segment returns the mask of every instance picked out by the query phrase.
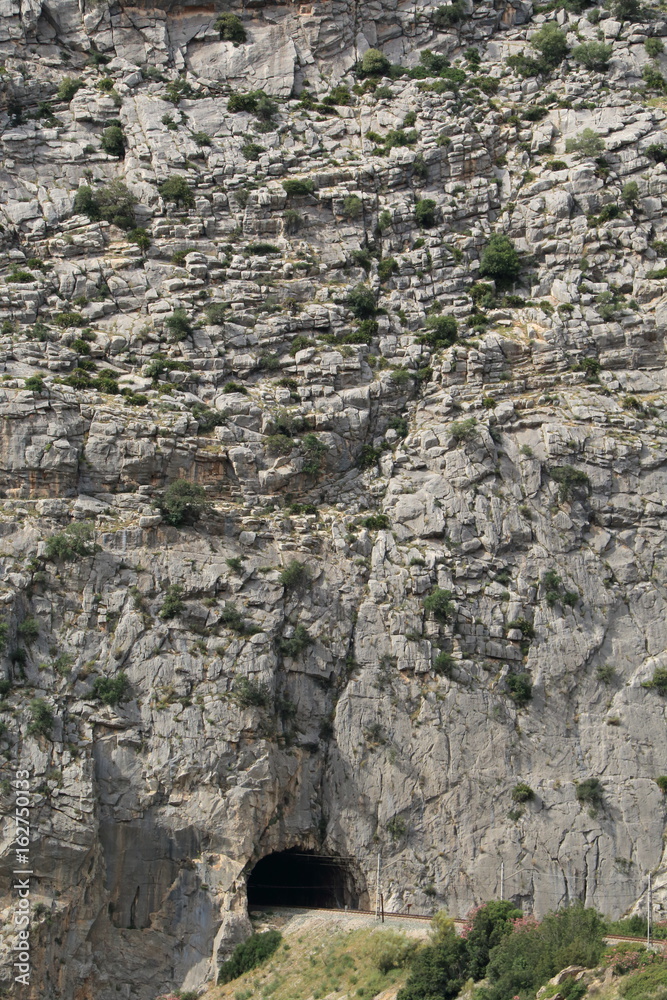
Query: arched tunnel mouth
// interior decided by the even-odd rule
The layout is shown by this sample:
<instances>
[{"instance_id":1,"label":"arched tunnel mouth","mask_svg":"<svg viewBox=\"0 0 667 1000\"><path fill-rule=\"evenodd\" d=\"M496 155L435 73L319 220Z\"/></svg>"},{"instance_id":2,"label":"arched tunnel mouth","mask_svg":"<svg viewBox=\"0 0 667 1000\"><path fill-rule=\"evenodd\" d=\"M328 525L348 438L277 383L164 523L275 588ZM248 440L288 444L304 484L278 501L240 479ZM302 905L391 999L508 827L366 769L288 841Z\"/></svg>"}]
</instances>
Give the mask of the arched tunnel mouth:
<instances>
[{"instance_id":1,"label":"arched tunnel mouth","mask_svg":"<svg viewBox=\"0 0 667 1000\"><path fill-rule=\"evenodd\" d=\"M270 854L259 860L250 873L247 884L248 908L267 906L276 907L339 908L359 909L361 895L353 859L324 855L298 848L294 848Z\"/></svg>"}]
</instances>

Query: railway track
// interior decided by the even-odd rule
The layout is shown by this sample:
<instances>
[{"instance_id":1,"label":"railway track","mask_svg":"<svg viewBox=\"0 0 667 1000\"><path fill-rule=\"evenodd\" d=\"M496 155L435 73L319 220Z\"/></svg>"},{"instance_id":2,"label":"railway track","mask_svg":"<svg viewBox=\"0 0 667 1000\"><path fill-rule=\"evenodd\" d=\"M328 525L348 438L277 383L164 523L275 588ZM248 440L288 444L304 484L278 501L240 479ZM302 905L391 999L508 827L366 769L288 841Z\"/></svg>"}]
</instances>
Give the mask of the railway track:
<instances>
[{"instance_id":1,"label":"railway track","mask_svg":"<svg viewBox=\"0 0 667 1000\"><path fill-rule=\"evenodd\" d=\"M253 912L286 912L326 914L338 914L346 916L352 916L357 915L371 917L376 916L376 911L372 910L297 906L282 907L272 906L252 906ZM433 916L403 912L389 912L385 911L382 918L386 922L396 919L424 922L430 922ZM607 943L612 944L626 942L641 944L646 944L646 937L620 935L613 934L605 936ZM662 948L663 952L667 952L667 940L653 940L651 945ZM454 917L454 923L459 928L463 928L468 921Z\"/></svg>"}]
</instances>

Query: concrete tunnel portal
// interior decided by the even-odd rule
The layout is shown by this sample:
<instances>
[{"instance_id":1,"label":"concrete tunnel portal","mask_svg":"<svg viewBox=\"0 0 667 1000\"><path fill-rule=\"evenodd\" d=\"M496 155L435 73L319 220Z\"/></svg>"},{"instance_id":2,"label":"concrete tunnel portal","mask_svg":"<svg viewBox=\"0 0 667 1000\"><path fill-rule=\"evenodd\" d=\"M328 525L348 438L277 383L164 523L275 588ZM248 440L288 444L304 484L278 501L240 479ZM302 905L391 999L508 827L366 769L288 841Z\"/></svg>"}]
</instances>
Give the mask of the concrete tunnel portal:
<instances>
[{"instance_id":1,"label":"concrete tunnel portal","mask_svg":"<svg viewBox=\"0 0 667 1000\"><path fill-rule=\"evenodd\" d=\"M247 885L248 907L273 906L320 908L341 908L357 909L366 893L360 890L361 878L352 859L318 854L298 848L294 848L270 854L259 860L249 874Z\"/></svg>"}]
</instances>

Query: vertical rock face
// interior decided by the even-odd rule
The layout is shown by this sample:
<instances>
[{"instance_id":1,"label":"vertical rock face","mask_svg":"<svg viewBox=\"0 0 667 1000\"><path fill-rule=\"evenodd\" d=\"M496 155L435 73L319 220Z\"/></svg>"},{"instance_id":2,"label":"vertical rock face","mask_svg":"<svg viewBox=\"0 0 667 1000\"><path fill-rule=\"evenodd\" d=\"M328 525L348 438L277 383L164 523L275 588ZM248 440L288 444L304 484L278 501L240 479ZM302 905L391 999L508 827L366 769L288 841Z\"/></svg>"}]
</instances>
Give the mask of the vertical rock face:
<instances>
[{"instance_id":1,"label":"vertical rock face","mask_svg":"<svg viewBox=\"0 0 667 1000\"><path fill-rule=\"evenodd\" d=\"M13 996L14 770L31 772L31 978L21 995L49 1000L150 1000L163 989L200 987L248 930L246 883L258 859L290 849L341 859L348 897L372 903L380 850L385 908L427 913L445 905L456 916L501 892L537 914L579 898L612 916L645 907L645 873L654 872L657 901L664 901L664 797L656 781L666 769L667 618L665 614L666 381L664 364L667 136L661 93L667 23L657 8L640 25L599 10L532 15L531 4L247 4L222 21L213 6L6 2L0 20L2 163L0 171L0 429L2 854L2 985ZM559 32L562 60L543 44L545 23Z\"/></svg>"}]
</instances>

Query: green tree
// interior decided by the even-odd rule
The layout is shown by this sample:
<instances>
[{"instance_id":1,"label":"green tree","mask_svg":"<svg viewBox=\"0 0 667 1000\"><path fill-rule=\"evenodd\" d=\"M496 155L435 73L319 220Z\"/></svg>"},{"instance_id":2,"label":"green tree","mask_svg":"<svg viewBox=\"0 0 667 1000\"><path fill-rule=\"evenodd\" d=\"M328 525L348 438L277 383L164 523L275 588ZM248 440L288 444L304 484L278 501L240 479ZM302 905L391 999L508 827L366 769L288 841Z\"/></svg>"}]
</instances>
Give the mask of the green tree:
<instances>
[{"instance_id":1,"label":"green tree","mask_svg":"<svg viewBox=\"0 0 667 1000\"><path fill-rule=\"evenodd\" d=\"M604 949L604 923L595 910L577 904L557 913L548 914L540 924L518 927L491 950L486 974L491 985L481 991L484 1000L503 1000L518 995L522 997L533 996L536 990L557 972L569 965L582 965L589 968L597 964Z\"/></svg>"},{"instance_id":2,"label":"green tree","mask_svg":"<svg viewBox=\"0 0 667 1000\"><path fill-rule=\"evenodd\" d=\"M179 342L184 340L193 333L193 329L186 312L184 308L176 308L171 315L165 321L165 325L169 331L172 342Z\"/></svg>"},{"instance_id":3,"label":"green tree","mask_svg":"<svg viewBox=\"0 0 667 1000\"><path fill-rule=\"evenodd\" d=\"M347 299L347 304L357 318L362 320L374 316L377 310L375 295L370 288L362 284L357 284L349 293Z\"/></svg>"},{"instance_id":4,"label":"green tree","mask_svg":"<svg viewBox=\"0 0 667 1000\"><path fill-rule=\"evenodd\" d=\"M436 350L451 346L457 340L458 334L458 326L456 320L453 316L447 316L437 315L428 317L426 324L427 332L419 339L424 342Z\"/></svg>"},{"instance_id":5,"label":"green tree","mask_svg":"<svg viewBox=\"0 0 667 1000\"><path fill-rule=\"evenodd\" d=\"M586 128L580 133L576 137L566 140L566 152L575 154L580 158L593 158L598 156L605 150L605 144L599 134L590 128Z\"/></svg>"},{"instance_id":6,"label":"green tree","mask_svg":"<svg viewBox=\"0 0 667 1000\"><path fill-rule=\"evenodd\" d=\"M398 992L397 1000L451 1000L458 995L467 977L467 953L465 941L456 934L453 924L449 927L443 922L434 937L434 942L419 949L412 960L410 973L404 987Z\"/></svg>"},{"instance_id":7,"label":"green tree","mask_svg":"<svg viewBox=\"0 0 667 1000\"><path fill-rule=\"evenodd\" d=\"M640 19L641 15L641 8L639 0L612 0L611 9L611 13L616 20L622 21L636 21Z\"/></svg>"},{"instance_id":8,"label":"green tree","mask_svg":"<svg viewBox=\"0 0 667 1000\"><path fill-rule=\"evenodd\" d=\"M216 20L213 27L220 32L220 40L232 42L237 46L243 43L247 40L247 34L242 22L239 17L231 13L222 13Z\"/></svg>"},{"instance_id":9,"label":"green tree","mask_svg":"<svg viewBox=\"0 0 667 1000\"><path fill-rule=\"evenodd\" d=\"M161 184L158 190L163 199L168 202L173 202L178 206L189 208L194 206L194 195L192 190L185 178L180 175L173 175Z\"/></svg>"},{"instance_id":10,"label":"green tree","mask_svg":"<svg viewBox=\"0 0 667 1000\"><path fill-rule=\"evenodd\" d=\"M84 86L84 81L80 78L73 78L65 76L59 86L56 95L58 100L63 101L69 104L79 89Z\"/></svg>"},{"instance_id":11,"label":"green tree","mask_svg":"<svg viewBox=\"0 0 667 1000\"><path fill-rule=\"evenodd\" d=\"M124 157L126 148L124 132L120 125L112 125L103 130L101 141L101 145L103 150L109 154L121 159Z\"/></svg>"},{"instance_id":12,"label":"green tree","mask_svg":"<svg viewBox=\"0 0 667 1000\"><path fill-rule=\"evenodd\" d=\"M46 541L46 558L50 560L71 561L78 557L83 557L93 554L94 550L93 540L94 534L93 525L88 521L70 523L63 531L51 535Z\"/></svg>"},{"instance_id":13,"label":"green tree","mask_svg":"<svg viewBox=\"0 0 667 1000\"><path fill-rule=\"evenodd\" d=\"M519 255L511 239L505 235L493 234L490 238L482 254L480 264L480 275L490 277L503 282L508 282L517 278L520 272L521 265Z\"/></svg>"},{"instance_id":14,"label":"green tree","mask_svg":"<svg viewBox=\"0 0 667 1000\"><path fill-rule=\"evenodd\" d=\"M203 513L210 509L211 504L203 487L184 479L178 479L167 487L161 499L159 507L167 523L175 526L179 526L199 520Z\"/></svg>"},{"instance_id":15,"label":"green tree","mask_svg":"<svg viewBox=\"0 0 667 1000\"><path fill-rule=\"evenodd\" d=\"M513 921L521 917L522 913L510 901L491 901L480 907L475 911L465 937L468 961L468 975L475 980L481 980L485 975L491 950L499 944L501 940L514 931Z\"/></svg>"},{"instance_id":16,"label":"green tree","mask_svg":"<svg viewBox=\"0 0 667 1000\"><path fill-rule=\"evenodd\" d=\"M542 55L540 61L544 70L551 70L561 63L567 53L568 47L565 33L553 22L549 22L533 35L530 40L531 46Z\"/></svg>"},{"instance_id":17,"label":"green tree","mask_svg":"<svg viewBox=\"0 0 667 1000\"><path fill-rule=\"evenodd\" d=\"M391 65L389 59L377 49L371 48L365 52L360 64L358 75L363 76L382 76L387 75Z\"/></svg>"},{"instance_id":18,"label":"green tree","mask_svg":"<svg viewBox=\"0 0 667 1000\"><path fill-rule=\"evenodd\" d=\"M443 623L447 621L453 612L454 608L451 599L453 593L449 590L443 589L439 587L435 587L433 591L424 600L424 609L427 614L432 614L435 619Z\"/></svg>"},{"instance_id":19,"label":"green tree","mask_svg":"<svg viewBox=\"0 0 667 1000\"><path fill-rule=\"evenodd\" d=\"M415 217L418 225L424 228L430 228L435 224L436 218L436 204L434 200L430 199L419 199L415 205Z\"/></svg>"},{"instance_id":20,"label":"green tree","mask_svg":"<svg viewBox=\"0 0 667 1000\"><path fill-rule=\"evenodd\" d=\"M94 190L86 185L80 186L76 193L74 203L74 211L84 213L93 221L105 220L125 230L131 229L136 225L134 210L138 200L120 180L113 180L107 185Z\"/></svg>"},{"instance_id":21,"label":"green tree","mask_svg":"<svg viewBox=\"0 0 667 1000\"><path fill-rule=\"evenodd\" d=\"M30 710L32 719L27 728L28 735L41 735L48 738L51 734L54 720L54 714L46 702L42 698L37 698L30 701Z\"/></svg>"},{"instance_id":22,"label":"green tree","mask_svg":"<svg viewBox=\"0 0 667 1000\"><path fill-rule=\"evenodd\" d=\"M572 57L587 69L601 72L605 72L608 68L613 49L611 44L608 45L600 42L588 42L575 47L572 52Z\"/></svg>"},{"instance_id":23,"label":"green tree","mask_svg":"<svg viewBox=\"0 0 667 1000\"><path fill-rule=\"evenodd\" d=\"M123 671L114 677L97 677L94 682L92 692L93 698L107 705L114 705L128 699L127 691L129 686L128 677Z\"/></svg>"}]
</instances>

